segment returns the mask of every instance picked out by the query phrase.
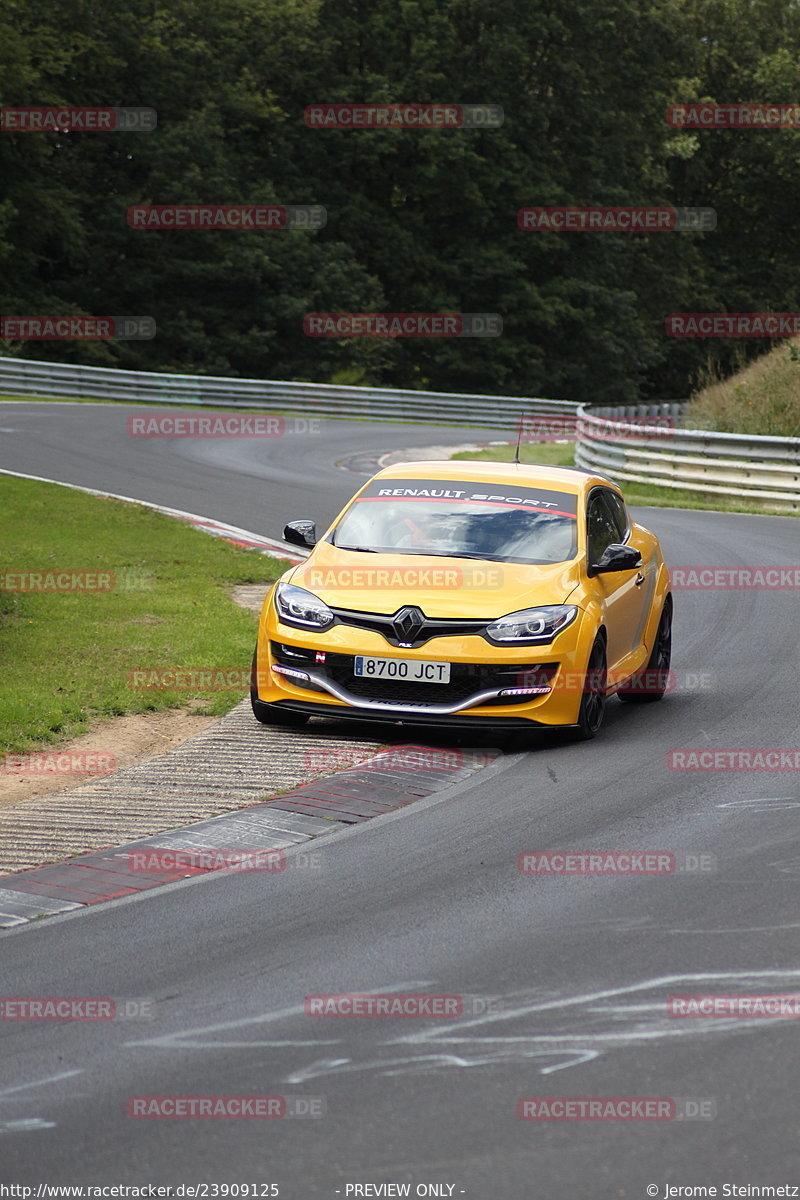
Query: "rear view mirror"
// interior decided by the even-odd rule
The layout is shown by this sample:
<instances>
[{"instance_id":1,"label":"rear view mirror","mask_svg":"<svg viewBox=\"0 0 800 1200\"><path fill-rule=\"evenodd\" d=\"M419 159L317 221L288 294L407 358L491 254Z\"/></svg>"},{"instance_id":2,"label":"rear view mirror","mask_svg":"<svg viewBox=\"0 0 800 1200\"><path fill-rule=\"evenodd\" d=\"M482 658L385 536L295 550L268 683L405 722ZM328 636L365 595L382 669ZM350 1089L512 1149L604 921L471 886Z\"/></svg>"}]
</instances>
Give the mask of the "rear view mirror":
<instances>
[{"instance_id":1,"label":"rear view mirror","mask_svg":"<svg viewBox=\"0 0 800 1200\"><path fill-rule=\"evenodd\" d=\"M588 574L593 575L604 573L617 572L636 569L640 566L642 561L640 552L633 547L617 543L611 543L603 552L598 562L592 565Z\"/></svg>"},{"instance_id":2,"label":"rear view mirror","mask_svg":"<svg viewBox=\"0 0 800 1200\"><path fill-rule=\"evenodd\" d=\"M317 541L315 522L308 520L296 520L286 524L283 533L283 539L289 543L308 548L313 548Z\"/></svg>"}]
</instances>

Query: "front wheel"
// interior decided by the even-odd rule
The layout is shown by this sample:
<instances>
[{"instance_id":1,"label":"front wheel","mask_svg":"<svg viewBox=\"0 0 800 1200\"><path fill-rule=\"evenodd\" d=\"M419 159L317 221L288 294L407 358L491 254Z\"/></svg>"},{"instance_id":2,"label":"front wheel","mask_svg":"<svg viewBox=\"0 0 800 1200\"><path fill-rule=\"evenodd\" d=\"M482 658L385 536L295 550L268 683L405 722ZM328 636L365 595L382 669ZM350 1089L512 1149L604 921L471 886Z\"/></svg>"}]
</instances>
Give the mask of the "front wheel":
<instances>
[{"instance_id":1,"label":"front wheel","mask_svg":"<svg viewBox=\"0 0 800 1200\"><path fill-rule=\"evenodd\" d=\"M607 670L606 645L602 634L598 633L591 650L583 685L583 690L576 731L577 740L590 740L596 736L603 722L607 700Z\"/></svg>"},{"instance_id":2,"label":"front wheel","mask_svg":"<svg viewBox=\"0 0 800 1200\"><path fill-rule=\"evenodd\" d=\"M632 679L628 687L618 690L617 695L623 703L650 703L661 700L667 690L671 657L672 631L672 597L667 596L661 615L652 651L647 666Z\"/></svg>"},{"instance_id":3,"label":"front wheel","mask_svg":"<svg viewBox=\"0 0 800 1200\"><path fill-rule=\"evenodd\" d=\"M306 724L309 719L309 715L282 708L259 700L257 682L258 678L257 655L257 645L253 657L251 668L251 676L250 695L252 711L257 721L261 724L288 727L298 727Z\"/></svg>"}]
</instances>

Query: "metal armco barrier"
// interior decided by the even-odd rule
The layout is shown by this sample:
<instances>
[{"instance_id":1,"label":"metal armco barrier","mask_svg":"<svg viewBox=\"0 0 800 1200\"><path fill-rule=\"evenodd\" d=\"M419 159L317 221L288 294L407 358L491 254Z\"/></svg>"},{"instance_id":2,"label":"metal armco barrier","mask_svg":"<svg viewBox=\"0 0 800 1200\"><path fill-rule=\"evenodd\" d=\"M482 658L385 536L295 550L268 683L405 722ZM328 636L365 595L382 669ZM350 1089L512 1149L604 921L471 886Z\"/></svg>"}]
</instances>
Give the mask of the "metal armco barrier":
<instances>
[{"instance_id":1,"label":"metal armco barrier","mask_svg":"<svg viewBox=\"0 0 800 1200\"><path fill-rule=\"evenodd\" d=\"M676 428L686 406L667 404L659 422L655 408L638 406L579 408L575 465L605 473L621 481L643 482L686 491L698 491L749 499L790 512L800 512L800 439Z\"/></svg>"},{"instance_id":2,"label":"metal armco barrier","mask_svg":"<svg viewBox=\"0 0 800 1200\"><path fill-rule=\"evenodd\" d=\"M310 416L345 417L462 425L506 431L515 435L521 416L575 417L578 407L577 402L500 396L482 396L377 388L142 372L13 358L0 358L0 391L5 394L189 405L198 406L261 408Z\"/></svg>"},{"instance_id":3,"label":"metal armco barrier","mask_svg":"<svg viewBox=\"0 0 800 1200\"><path fill-rule=\"evenodd\" d=\"M577 420L576 466L605 473L619 480L650 483L680 490L750 498L777 509L800 513L800 439L681 429L686 406L682 402L597 408L561 400L453 394L392 389L141 372L13 358L0 358L0 391L5 394L256 409L266 409L303 415L464 425L507 432L512 440L522 426L522 441L548 440L541 435L551 426L558 436L570 436L569 427Z\"/></svg>"}]
</instances>

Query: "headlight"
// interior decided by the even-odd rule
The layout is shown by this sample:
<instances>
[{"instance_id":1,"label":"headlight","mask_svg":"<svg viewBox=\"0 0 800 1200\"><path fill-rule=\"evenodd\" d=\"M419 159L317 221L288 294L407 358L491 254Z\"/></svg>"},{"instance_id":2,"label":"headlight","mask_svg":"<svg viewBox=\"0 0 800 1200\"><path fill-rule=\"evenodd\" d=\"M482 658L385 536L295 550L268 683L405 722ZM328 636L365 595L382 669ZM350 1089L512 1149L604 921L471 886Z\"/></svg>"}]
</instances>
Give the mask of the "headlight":
<instances>
[{"instance_id":1,"label":"headlight","mask_svg":"<svg viewBox=\"0 0 800 1200\"><path fill-rule=\"evenodd\" d=\"M505 643L511 642L548 643L562 630L574 620L579 610L576 606L556 605L527 609L509 614L490 624L485 631L488 638L494 642Z\"/></svg>"},{"instance_id":2,"label":"headlight","mask_svg":"<svg viewBox=\"0 0 800 1200\"><path fill-rule=\"evenodd\" d=\"M275 606L281 620L288 624L304 628L321 630L331 625L334 620L334 615L326 604L319 598L310 592L289 583L279 583L275 592Z\"/></svg>"}]
</instances>

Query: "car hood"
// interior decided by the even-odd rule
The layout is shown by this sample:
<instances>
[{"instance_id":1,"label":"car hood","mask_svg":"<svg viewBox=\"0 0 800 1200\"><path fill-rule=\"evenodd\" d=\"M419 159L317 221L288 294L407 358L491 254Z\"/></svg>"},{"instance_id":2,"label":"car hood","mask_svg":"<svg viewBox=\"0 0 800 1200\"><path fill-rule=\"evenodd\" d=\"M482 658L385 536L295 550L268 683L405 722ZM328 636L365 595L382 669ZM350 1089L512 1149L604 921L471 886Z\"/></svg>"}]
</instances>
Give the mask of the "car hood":
<instances>
[{"instance_id":1,"label":"car hood","mask_svg":"<svg viewBox=\"0 0 800 1200\"><path fill-rule=\"evenodd\" d=\"M403 605L417 605L428 617L449 618L493 618L525 608L564 602L579 582L578 561L545 565L529 565L423 555L396 555L344 551L324 541L289 577L292 584L307 589L332 607L391 615Z\"/></svg>"}]
</instances>

